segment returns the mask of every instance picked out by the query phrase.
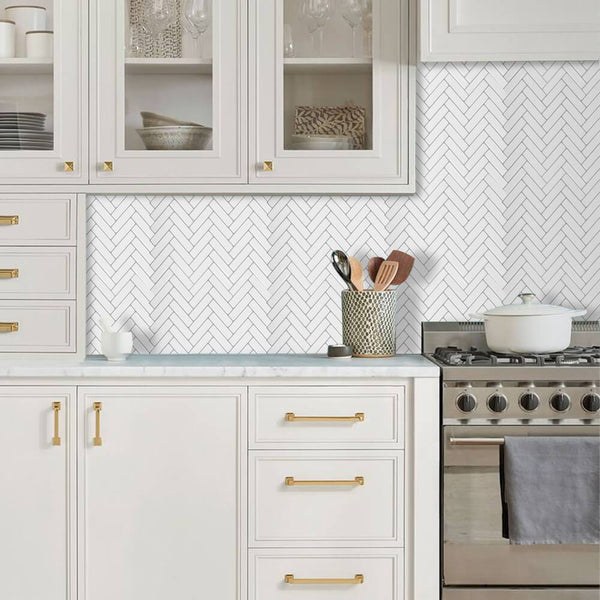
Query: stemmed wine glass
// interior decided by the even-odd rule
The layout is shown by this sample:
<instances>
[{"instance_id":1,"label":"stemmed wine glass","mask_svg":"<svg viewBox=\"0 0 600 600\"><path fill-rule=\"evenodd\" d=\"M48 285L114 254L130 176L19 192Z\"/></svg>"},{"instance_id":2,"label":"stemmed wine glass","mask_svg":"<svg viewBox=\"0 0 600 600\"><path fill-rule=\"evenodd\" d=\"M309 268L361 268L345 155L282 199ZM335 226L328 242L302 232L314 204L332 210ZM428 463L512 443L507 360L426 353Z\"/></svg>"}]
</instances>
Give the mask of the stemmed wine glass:
<instances>
[{"instance_id":1,"label":"stemmed wine glass","mask_svg":"<svg viewBox=\"0 0 600 600\"><path fill-rule=\"evenodd\" d=\"M365 56L369 58L373 56L373 15L372 0L361 0L363 11L362 24L365 37Z\"/></svg>"},{"instance_id":2,"label":"stemmed wine glass","mask_svg":"<svg viewBox=\"0 0 600 600\"><path fill-rule=\"evenodd\" d=\"M212 11L211 0L185 0L183 11L183 22L184 26L198 43L200 45L202 41L202 36L208 29L212 21ZM202 49L199 54L202 55Z\"/></svg>"},{"instance_id":3,"label":"stemmed wine glass","mask_svg":"<svg viewBox=\"0 0 600 600\"><path fill-rule=\"evenodd\" d=\"M143 12L144 28L151 34L157 43L160 35L177 21L177 6L175 0L145 0Z\"/></svg>"},{"instance_id":4,"label":"stemmed wine glass","mask_svg":"<svg viewBox=\"0 0 600 600\"><path fill-rule=\"evenodd\" d=\"M322 56L323 48L323 30L325 26L334 14L334 0L303 0L300 6L300 16L305 21L313 39L313 43L317 56Z\"/></svg>"},{"instance_id":5,"label":"stemmed wine glass","mask_svg":"<svg viewBox=\"0 0 600 600\"><path fill-rule=\"evenodd\" d=\"M338 5L341 16L351 28L352 32L352 56L357 57L357 28L362 25L364 10L363 2L360 0L338 0Z\"/></svg>"}]
</instances>

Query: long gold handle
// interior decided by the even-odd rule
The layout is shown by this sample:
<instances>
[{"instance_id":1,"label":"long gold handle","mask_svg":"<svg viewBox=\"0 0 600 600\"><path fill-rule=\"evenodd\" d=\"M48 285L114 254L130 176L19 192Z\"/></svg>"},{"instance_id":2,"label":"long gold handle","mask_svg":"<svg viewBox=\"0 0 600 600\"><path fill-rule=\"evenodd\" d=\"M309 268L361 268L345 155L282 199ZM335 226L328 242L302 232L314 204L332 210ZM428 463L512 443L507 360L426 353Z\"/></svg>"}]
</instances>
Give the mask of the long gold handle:
<instances>
[{"instance_id":1,"label":"long gold handle","mask_svg":"<svg viewBox=\"0 0 600 600\"><path fill-rule=\"evenodd\" d=\"M54 414L54 435L52 439L52 446L61 446L61 439L59 435L59 413L61 409L61 402L54 402L52 406Z\"/></svg>"},{"instance_id":2,"label":"long gold handle","mask_svg":"<svg viewBox=\"0 0 600 600\"><path fill-rule=\"evenodd\" d=\"M6 226L13 225L18 225L19 223L19 218L18 214L13 216L0 216L0 225Z\"/></svg>"},{"instance_id":3,"label":"long gold handle","mask_svg":"<svg viewBox=\"0 0 600 600\"><path fill-rule=\"evenodd\" d=\"M301 579L297 578L292 574L285 574L284 580L286 584L315 585L348 585L363 584L365 579L363 574L357 574L352 578L309 578Z\"/></svg>"},{"instance_id":4,"label":"long gold handle","mask_svg":"<svg viewBox=\"0 0 600 600\"><path fill-rule=\"evenodd\" d=\"M93 446L102 446L102 438L100 432L100 413L102 410L102 402L94 402L93 407L94 412L95 410L95 435L93 439Z\"/></svg>"},{"instance_id":5,"label":"long gold handle","mask_svg":"<svg viewBox=\"0 0 600 600\"><path fill-rule=\"evenodd\" d=\"M334 422L362 422L366 419L364 413L358 412L353 416L298 416L291 412L285 413L285 422L325 422L329 421Z\"/></svg>"},{"instance_id":6,"label":"long gold handle","mask_svg":"<svg viewBox=\"0 0 600 600\"><path fill-rule=\"evenodd\" d=\"M13 269L0 269L0 279L9 279L18 278L19 276L19 269L15 268Z\"/></svg>"},{"instance_id":7,"label":"long gold handle","mask_svg":"<svg viewBox=\"0 0 600 600\"><path fill-rule=\"evenodd\" d=\"M112 161L104 161L103 164L103 171L108 172L112 172L114 167Z\"/></svg>"},{"instance_id":8,"label":"long gold handle","mask_svg":"<svg viewBox=\"0 0 600 600\"><path fill-rule=\"evenodd\" d=\"M294 477L285 477L285 486L363 486L365 481L363 476L358 476L350 480L295 480Z\"/></svg>"},{"instance_id":9,"label":"long gold handle","mask_svg":"<svg viewBox=\"0 0 600 600\"><path fill-rule=\"evenodd\" d=\"M0 333L6 333L17 332L19 329L19 323L17 322L0 322Z\"/></svg>"},{"instance_id":10,"label":"long gold handle","mask_svg":"<svg viewBox=\"0 0 600 600\"><path fill-rule=\"evenodd\" d=\"M63 168L65 172L74 172L74 162L72 161L65 161L64 164Z\"/></svg>"}]
</instances>

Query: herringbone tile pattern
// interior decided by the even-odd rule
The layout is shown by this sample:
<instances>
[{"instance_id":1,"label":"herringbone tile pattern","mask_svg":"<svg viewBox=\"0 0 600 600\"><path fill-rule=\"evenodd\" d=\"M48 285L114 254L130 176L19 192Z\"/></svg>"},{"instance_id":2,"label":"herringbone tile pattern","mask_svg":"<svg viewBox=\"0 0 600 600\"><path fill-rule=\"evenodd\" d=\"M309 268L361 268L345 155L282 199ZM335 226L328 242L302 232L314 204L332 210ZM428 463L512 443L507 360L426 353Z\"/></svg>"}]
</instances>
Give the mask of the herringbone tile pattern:
<instances>
[{"instance_id":1,"label":"herringbone tile pattern","mask_svg":"<svg viewBox=\"0 0 600 600\"><path fill-rule=\"evenodd\" d=\"M343 287L328 264L330 249L340 246L363 260L396 247L416 254L417 260L410 281L398 291L398 351L419 351L421 320L462 319L471 312L512 300L524 289L533 290L542 300L590 308L592 318L600 318L600 66L596 63L482 64L420 65L418 78L417 193L410 197L91 197L88 206L88 352L100 353L98 315L105 313L134 331L136 352L159 353L216 352L316 352L340 338L340 291Z\"/></svg>"}]
</instances>

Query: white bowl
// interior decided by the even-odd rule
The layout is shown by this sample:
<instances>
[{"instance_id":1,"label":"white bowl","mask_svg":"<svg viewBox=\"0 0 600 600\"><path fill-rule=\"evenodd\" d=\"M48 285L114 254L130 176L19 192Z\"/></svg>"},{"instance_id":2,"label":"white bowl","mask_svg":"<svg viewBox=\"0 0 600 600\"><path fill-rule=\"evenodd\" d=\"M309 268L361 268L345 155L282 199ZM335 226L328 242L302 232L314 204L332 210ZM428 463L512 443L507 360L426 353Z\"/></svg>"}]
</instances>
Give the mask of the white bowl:
<instances>
[{"instance_id":1,"label":"white bowl","mask_svg":"<svg viewBox=\"0 0 600 600\"><path fill-rule=\"evenodd\" d=\"M183 150L202 150L209 149L212 143L212 128L200 126L161 126L136 129L142 139L147 150L164 150L168 151Z\"/></svg>"}]
</instances>

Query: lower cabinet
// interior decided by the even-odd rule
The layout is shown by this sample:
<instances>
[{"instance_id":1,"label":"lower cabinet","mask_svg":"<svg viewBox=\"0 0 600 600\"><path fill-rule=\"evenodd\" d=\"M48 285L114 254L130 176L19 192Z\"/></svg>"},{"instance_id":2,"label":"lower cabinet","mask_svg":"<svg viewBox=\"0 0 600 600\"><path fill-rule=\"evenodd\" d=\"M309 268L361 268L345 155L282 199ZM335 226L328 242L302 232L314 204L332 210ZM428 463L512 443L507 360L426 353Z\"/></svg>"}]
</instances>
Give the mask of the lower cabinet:
<instances>
[{"instance_id":1,"label":"lower cabinet","mask_svg":"<svg viewBox=\"0 0 600 600\"><path fill-rule=\"evenodd\" d=\"M75 477L75 423L73 418L75 388L57 387L0 387L0 491L0 597L4 600L69 600L75 597L76 540L75 535L76 499L73 481Z\"/></svg>"},{"instance_id":2,"label":"lower cabinet","mask_svg":"<svg viewBox=\"0 0 600 600\"><path fill-rule=\"evenodd\" d=\"M242 594L240 567L245 552L242 519L245 509L244 487L246 446L245 427L245 388L133 388L104 387L79 389L81 445L79 476L84 501L80 505L80 530L83 522L83 583L80 589L80 600L150 600L207 598L239 600Z\"/></svg>"}]
</instances>

